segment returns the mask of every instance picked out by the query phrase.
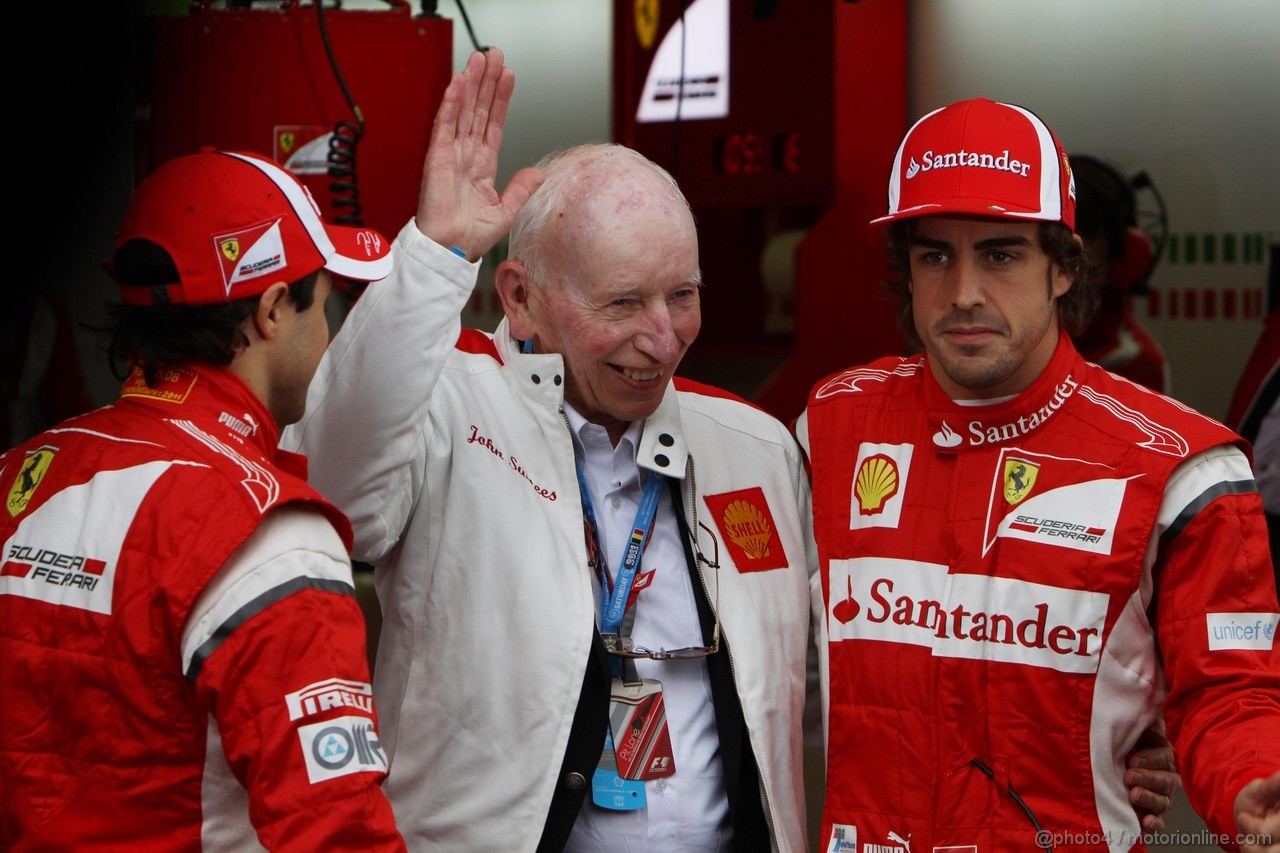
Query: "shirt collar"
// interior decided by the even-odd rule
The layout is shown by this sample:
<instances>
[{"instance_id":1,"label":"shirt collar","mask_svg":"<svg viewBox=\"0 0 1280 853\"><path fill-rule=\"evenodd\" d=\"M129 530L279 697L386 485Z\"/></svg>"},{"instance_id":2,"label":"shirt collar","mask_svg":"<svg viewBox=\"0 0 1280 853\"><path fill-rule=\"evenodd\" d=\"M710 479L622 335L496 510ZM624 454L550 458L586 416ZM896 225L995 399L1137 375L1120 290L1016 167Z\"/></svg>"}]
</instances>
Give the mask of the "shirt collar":
<instances>
[{"instance_id":1,"label":"shirt collar","mask_svg":"<svg viewBox=\"0 0 1280 853\"><path fill-rule=\"evenodd\" d=\"M935 449L944 453L958 453L1015 442L1034 432L1056 415L1078 389L1083 363L1065 331L1061 331L1056 349L1048 365L1025 391L1001 402L979 405L961 404L951 400L927 368L923 371L930 432Z\"/></svg>"},{"instance_id":2,"label":"shirt collar","mask_svg":"<svg viewBox=\"0 0 1280 853\"><path fill-rule=\"evenodd\" d=\"M607 433L603 427L589 422L574 408L566 401L563 406L570 428L575 440L579 445L580 449L585 446L588 440L595 441L603 440L609 441ZM617 446L621 448L625 447L629 449L631 457L634 461L643 431L644 422L636 421L629 424Z\"/></svg>"},{"instance_id":3,"label":"shirt collar","mask_svg":"<svg viewBox=\"0 0 1280 853\"><path fill-rule=\"evenodd\" d=\"M639 431L631 440L636 446L636 465L678 479L684 479L689 454L683 431L676 388L672 381L667 387L662 400L655 412L641 424L634 422L625 434L630 436L633 428ZM554 381L563 375L563 358L558 354L525 354L520 352L520 344L512 337L505 317L495 330L494 340L502 361L516 371L515 380L528 395L545 397L563 407L567 415L572 410L563 399L563 385ZM573 415L569 415L572 435L578 440L579 427L574 425ZM539 382L531 382L534 375L539 377Z\"/></svg>"}]
</instances>

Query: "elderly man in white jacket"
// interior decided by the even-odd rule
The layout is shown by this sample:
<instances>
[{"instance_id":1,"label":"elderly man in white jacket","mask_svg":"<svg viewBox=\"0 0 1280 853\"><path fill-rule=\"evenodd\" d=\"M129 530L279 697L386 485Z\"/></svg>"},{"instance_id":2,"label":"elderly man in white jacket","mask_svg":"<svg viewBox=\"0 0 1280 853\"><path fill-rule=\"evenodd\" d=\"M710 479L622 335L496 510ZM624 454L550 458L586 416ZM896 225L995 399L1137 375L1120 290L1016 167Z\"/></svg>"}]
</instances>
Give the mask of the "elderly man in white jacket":
<instances>
[{"instance_id":1,"label":"elderly man in white jacket","mask_svg":"<svg viewBox=\"0 0 1280 853\"><path fill-rule=\"evenodd\" d=\"M732 395L673 376L700 327L698 241L688 205L669 175L636 153L617 146L583 146L516 174L501 196L494 188L498 147L514 79L495 49L454 78L435 121L418 215L399 235L400 262L392 278L363 296L332 345L309 394L307 414L288 440L311 455L311 482L352 517L356 558L373 562L384 619L374 685L391 772L386 789L410 849L796 851L805 850L801 736L813 554L807 482L798 448L782 424ZM459 313L472 292L480 257L511 227L511 256L495 273L506 317L492 335L460 328Z\"/></svg>"}]
</instances>

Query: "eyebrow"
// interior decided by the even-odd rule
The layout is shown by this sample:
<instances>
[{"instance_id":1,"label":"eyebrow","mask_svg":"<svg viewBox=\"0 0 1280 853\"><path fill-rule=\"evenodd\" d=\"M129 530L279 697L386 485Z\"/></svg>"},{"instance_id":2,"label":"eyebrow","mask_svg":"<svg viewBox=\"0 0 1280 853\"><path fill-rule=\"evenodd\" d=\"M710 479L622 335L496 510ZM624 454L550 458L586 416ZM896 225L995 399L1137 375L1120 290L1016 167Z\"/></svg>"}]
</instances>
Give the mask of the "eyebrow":
<instances>
[{"instance_id":1,"label":"eyebrow","mask_svg":"<svg viewBox=\"0 0 1280 853\"><path fill-rule=\"evenodd\" d=\"M1016 246L1021 247L1031 247L1033 244L1031 240L1023 236L1017 235L997 236L978 241L973 244L973 248L980 251L989 249ZM920 236L913 236L910 242L912 246L916 246L940 250L950 250L954 247L947 241Z\"/></svg>"},{"instance_id":2,"label":"eyebrow","mask_svg":"<svg viewBox=\"0 0 1280 853\"><path fill-rule=\"evenodd\" d=\"M1009 246L1024 247L1032 247L1033 243L1029 238L1019 235L1012 235L1008 236L999 236L979 241L974 244L973 249L982 250Z\"/></svg>"}]
</instances>

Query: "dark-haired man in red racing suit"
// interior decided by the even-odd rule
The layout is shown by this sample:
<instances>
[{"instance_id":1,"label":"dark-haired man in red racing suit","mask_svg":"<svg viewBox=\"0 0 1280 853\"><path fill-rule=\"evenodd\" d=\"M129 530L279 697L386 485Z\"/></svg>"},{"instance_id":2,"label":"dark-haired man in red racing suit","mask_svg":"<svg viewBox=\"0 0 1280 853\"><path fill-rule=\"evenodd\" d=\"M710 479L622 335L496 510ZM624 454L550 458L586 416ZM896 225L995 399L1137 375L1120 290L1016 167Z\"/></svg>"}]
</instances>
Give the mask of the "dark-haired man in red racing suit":
<instances>
[{"instance_id":1,"label":"dark-haired man in red racing suit","mask_svg":"<svg viewBox=\"0 0 1280 853\"><path fill-rule=\"evenodd\" d=\"M301 184L275 163L255 156L210 151L171 161L139 185L118 236L113 266L126 306L119 310L111 345L136 365L116 404L62 423L0 457L0 850L200 850L397 851L405 848L380 785L388 767L377 731L360 614L347 555L352 536L346 519L306 484L305 458L276 450L280 425L300 418L308 384L329 339L322 305L331 288L328 269L352 278L381 279L391 268L385 242L372 231L325 226Z\"/></svg>"},{"instance_id":2,"label":"dark-haired man in red racing suit","mask_svg":"<svg viewBox=\"0 0 1280 853\"><path fill-rule=\"evenodd\" d=\"M1163 710L1192 802L1223 844L1268 851L1280 840L1280 691L1274 635L1279 616L1260 504L1241 441L1217 422L1084 362L1065 334L1088 310L1075 286L1079 262L1069 167L1050 130L1025 109L971 100L928 115L911 130L900 149L890 187L891 255L898 260L905 316L925 355L883 360L833 376L816 387L797 430L810 455L826 632L824 682L828 719L828 781L822 839L827 850L979 853L1033 849L1119 851L1146 849L1122 780L1125 754Z\"/></svg>"}]
</instances>

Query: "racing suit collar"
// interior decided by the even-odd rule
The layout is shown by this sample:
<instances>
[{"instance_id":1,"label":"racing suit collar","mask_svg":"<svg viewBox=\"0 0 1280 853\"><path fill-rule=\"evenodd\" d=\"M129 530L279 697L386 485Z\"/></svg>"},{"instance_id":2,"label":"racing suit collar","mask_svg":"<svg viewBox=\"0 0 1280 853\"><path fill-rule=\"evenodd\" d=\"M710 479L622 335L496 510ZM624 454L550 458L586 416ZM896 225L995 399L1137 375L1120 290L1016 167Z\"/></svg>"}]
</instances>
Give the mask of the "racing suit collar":
<instances>
[{"instance_id":1,"label":"racing suit collar","mask_svg":"<svg viewBox=\"0 0 1280 853\"><path fill-rule=\"evenodd\" d=\"M1028 389L1010 399L989 405L963 405L950 399L927 369L922 370L930 433L935 450L944 453L958 453L1017 442L1057 414L1078 389L1081 361L1066 332L1062 331L1051 361Z\"/></svg>"},{"instance_id":2,"label":"racing suit collar","mask_svg":"<svg viewBox=\"0 0 1280 853\"><path fill-rule=\"evenodd\" d=\"M147 385L140 369L135 368L122 386L120 397L122 403L135 403L154 407L168 420L191 420L237 451L251 448L289 473L297 475L299 465L305 478L305 456L278 450L279 427L263 402L232 372L223 368L199 364L189 364L178 367L163 368L154 386Z\"/></svg>"}]
</instances>

